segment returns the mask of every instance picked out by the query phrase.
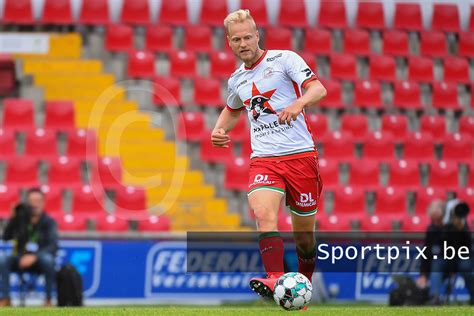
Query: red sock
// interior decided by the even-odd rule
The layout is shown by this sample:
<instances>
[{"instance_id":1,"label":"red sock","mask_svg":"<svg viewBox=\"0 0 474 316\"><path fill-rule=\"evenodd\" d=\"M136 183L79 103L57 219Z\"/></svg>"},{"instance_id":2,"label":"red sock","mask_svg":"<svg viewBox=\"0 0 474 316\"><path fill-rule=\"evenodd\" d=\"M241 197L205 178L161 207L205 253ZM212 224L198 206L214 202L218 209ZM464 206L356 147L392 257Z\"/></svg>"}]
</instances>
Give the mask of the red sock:
<instances>
[{"instance_id":1,"label":"red sock","mask_svg":"<svg viewBox=\"0 0 474 316\"><path fill-rule=\"evenodd\" d=\"M308 253L305 253L302 251L297 247L296 250L298 257L298 272L302 274L308 278L311 282L312 284L312 276L315 268L316 260L316 248Z\"/></svg>"},{"instance_id":2,"label":"red sock","mask_svg":"<svg viewBox=\"0 0 474 316\"><path fill-rule=\"evenodd\" d=\"M284 272L284 248L283 241L281 237L278 232L267 232L261 234L259 238L259 246L263 264L266 272L268 276L274 275L280 277Z\"/></svg>"}]
</instances>

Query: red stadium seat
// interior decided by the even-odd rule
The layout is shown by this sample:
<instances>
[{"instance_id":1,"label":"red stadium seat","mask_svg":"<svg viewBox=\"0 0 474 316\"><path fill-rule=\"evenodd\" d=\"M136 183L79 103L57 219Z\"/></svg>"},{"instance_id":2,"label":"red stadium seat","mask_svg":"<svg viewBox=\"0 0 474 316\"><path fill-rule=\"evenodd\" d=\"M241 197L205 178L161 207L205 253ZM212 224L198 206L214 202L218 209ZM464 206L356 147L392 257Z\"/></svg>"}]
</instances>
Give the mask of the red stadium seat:
<instances>
[{"instance_id":1,"label":"red stadium seat","mask_svg":"<svg viewBox=\"0 0 474 316\"><path fill-rule=\"evenodd\" d=\"M223 21L227 15L228 10L227 5L227 0L203 0L201 5L200 20L200 24L209 25L214 27L218 27L222 26Z\"/></svg>"},{"instance_id":2,"label":"red stadium seat","mask_svg":"<svg viewBox=\"0 0 474 316\"><path fill-rule=\"evenodd\" d=\"M399 2L395 4L394 23L394 28L396 29L410 31L421 31L423 28L422 20L421 7L419 3L401 3Z\"/></svg>"},{"instance_id":3,"label":"red stadium seat","mask_svg":"<svg viewBox=\"0 0 474 316\"><path fill-rule=\"evenodd\" d=\"M99 184L103 187L110 188L114 188L122 182L122 168L121 161L119 157L101 157L93 162L91 180L95 184Z\"/></svg>"},{"instance_id":4,"label":"red stadium seat","mask_svg":"<svg viewBox=\"0 0 474 316\"><path fill-rule=\"evenodd\" d=\"M394 98L393 103L397 108L406 109L420 110L424 107L421 103L421 98L420 87L417 82L411 81L397 81L394 85Z\"/></svg>"},{"instance_id":5,"label":"red stadium seat","mask_svg":"<svg viewBox=\"0 0 474 316\"><path fill-rule=\"evenodd\" d=\"M22 99L8 98L4 100L3 104L4 109L3 120L3 128L22 129L34 127L34 123L33 114L34 108L33 101L28 99Z\"/></svg>"},{"instance_id":6,"label":"red stadium seat","mask_svg":"<svg viewBox=\"0 0 474 316\"><path fill-rule=\"evenodd\" d=\"M385 160L389 161L394 159L394 139L392 133L383 133L378 131L368 133L365 139L364 144L363 150L364 158L371 159L381 160Z\"/></svg>"},{"instance_id":7,"label":"red stadium seat","mask_svg":"<svg viewBox=\"0 0 474 316\"><path fill-rule=\"evenodd\" d=\"M34 22L32 7L32 0L15 0L13 1L5 1L4 4L3 23L8 24L33 24Z\"/></svg>"},{"instance_id":8,"label":"red stadium seat","mask_svg":"<svg viewBox=\"0 0 474 316\"><path fill-rule=\"evenodd\" d=\"M467 84L471 82L469 75L469 64L466 58L455 57L449 56L444 59L444 81L450 82L454 82Z\"/></svg>"},{"instance_id":9,"label":"red stadium seat","mask_svg":"<svg viewBox=\"0 0 474 316\"><path fill-rule=\"evenodd\" d=\"M146 220L142 220L138 221L138 225L137 230L141 232L153 232L166 231L170 231L171 227L171 222L169 218L169 217L162 215L161 216L151 215Z\"/></svg>"},{"instance_id":10,"label":"red stadium seat","mask_svg":"<svg viewBox=\"0 0 474 316\"><path fill-rule=\"evenodd\" d=\"M410 189L417 189L420 185L420 175L418 165L416 161L399 160L395 160L390 162L389 169L389 186L397 188Z\"/></svg>"},{"instance_id":11,"label":"red stadium seat","mask_svg":"<svg viewBox=\"0 0 474 316\"><path fill-rule=\"evenodd\" d=\"M220 81L216 79L212 78L197 78L194 81L194 102L199 105L206 107L221 107L225 104L225 100L222 98Z\"/></svg>"},{"instance_id":12,"label":"red stadium seat","mask_svg":"<svg viewBox=\"0 0 474 316\"><path fill-rule=\"evenodd\" d=\"M474 142L472 137L467 134L456 133L452 134L447 134L444 139L443 146L443 160L450 161L460 162L464 162L469 163L474 161L473 146Z\"/></svg>"},{"instance_id":13,"label":"red stadium seat","mask_svg":"<svg viewBox=\"0 0 474 316\"><path fill-rule=\"evenodd\" d=\"M457 189L458 187L458 168L456 162L448 161L433 161L430 165L430 171L428 185L432 187L439 188L443 188L444 190Z\"/></svg>"},{"instance_id":14,"label":"red stadium seat","mask_svg":"<svg viewBox=\"0 0 474 316\"><path fill-rule=\"evenodd\" d=\"M459 123L459 132L462 133L467 134L474 138L474 116L464 116L460 118Z\"/></svg>"},{"instance_id":15,"label":"red stadium seat","mask_svg":"<svg viewBox=\"0 0 474 316\"><path fill-rule=\"evenodd\" d=\"M240 3L240 8L245 9L249 9L258 27L265 27L269 25L269 23L266 5L266 1L264 0L241 0Z\"/></svg>"},{"instance_id":16,"label":"red stadium seat","mask_svg":"<svg viewBox=\"0 0 474 316\"><path fill-rule=\"evenodd\" d=\"M108 24L109 20L109 15L108 0L82 0L82 7L79 19L80 24L93 25L104 25Z\"/></svg>"},{"instance_id":17,"label":"red stadium seat","mask_svg":"<svg viewBox=\"0 0 474 316\"><path fill-rule=\"evenodd\" d=\"M334 192L334 201L333 214L338 216L341 215L350 215L354 219L360 219L365 213L365 200L364 191L359 188L354 188L349 186L337 188Z\"/></svg>"},{"instance_id":18,"label":"red stadium seat","mask_svg":"<svg viewBox=\"0 0 474 316\"><path fill-rule=\"evenodd\" d=\"M458 97L457 86L455 83L443 82L434 82L433 84L432 103L433 107L437 109L448 110L448 109L461 110L460 105L458 101Z\"/></svg>"},{"instance_id":19,"label":"red stadium seat","mask_svg":"<svg viewBox=\"0 0 474 316\"><path fill-rule=\"evenodd\" d=\"M436 199L440 199L445 200L445 192L442 187L440 188L427 187L425 188L419 188L416 192L415 214L421 217L427 216L429 204Z\"/></svg>"},{"instance_id":20,"label":"red stadium seat","mask_svg":"<svg viewBox=\"0 0 474 316\"><path fill-rule=\"evenodd\" d=\"M15 135L13 131L9 130L0 129L0 157L7 157L16 154Z\"/></svg>"},{"instance_id":21,"label":"red stadium seat","mask_svg":"<svg viewBox=\"0 0 474 316\"><path fill-rule=\"evenodd\" d=\"M320 102L319 106L323 108L332 108L339 109L344 107L344 104L342 99L342 95L341 86L339 82L340 81L330 80L323 80L322 83L326 89L327 91L327 96Z\"/></svg>"},{"instance_id":22,"label":"red stadium seat","mask_svg":"<svg viewBox=\"0 0 474 316\"><path fill-rule=\"evenodd\" d=\"M89 186L88 184L83 186L76 186L73 188L72 211L75 214L81 213L85 214L86 213L98 215L105 212L104 203L104 193L102 188Z\"/></svg>"},{"instance_id":23,"label":"red stadium seat","mask_svg":"<svg viewBox=\"0 0 474 316\"><path fill-rule=\"evenodd\" d=\"M41 188L40 188L44 195L44 208L49 214L49 212L53 213L62 212L63 210L63 205L62 188L58 187L52 187L48 185L42 185Z\"/></svg>"},{"instance_id":24,"label":"red stadium seat","mask_svg":"<svg viewBox=\"0 0 474 316\"><path fill-rule=\"evenodd\" d=\"M318 227L318 231L331 232L351 231L351 219L349 216L337 215L327 215L323 213L318 212L318 216L316 218L317 223Z\"/></svg>"},{"instance_id":25,"label":"red stadium seat","mask_svg":"<svg viewBox=\"0 0 474 316\"><path fill-rule=\"evenodd\" d=\"M179 140L194 141L199 141L205 136L206 128L203 114L200 112L184 112L179 114L178 118L177 133L177 137Z\"/></svg>"},{"instance_id":26,"label":"red stadium seat","mask_svg":"<svg viewBox=\"0 0 474 316\"><path fill-rule=\"evenodd\" d=\"M27 132L25 142L25 155L32 156L38 159L51 159L58 156L56 134L54 130L37 129L35 130L31 130Z\"/></svg>"},{"instance_id":27,"label":"red stadium seat","mask_svg":"<svg viewBox=\"0 0 474 316\"><path fill-rule=\"evenodd\" d=\"M46 101L45 108L45 128L49 129L66 130L64 131L70 130L75 128L75 118L74 105L72 101Z\"/></svg>"},{"instance_id":28,"label":"red stadium seat","mask_svg":"<svg viewBox=\"0 0 474 316\"><path fill-rule=\"evenodd\" d=\"M344 46L344 52L349 54L353 54L357 55L366 56L371 54L370 47L370 43L369 34L366 30L356 29L346 29L343 36Z\"/></svg>"},{"instance_id":29,"label":"red stadium seat","mask_svg":"<svg viewBox=\"0 0 474 316\"><path fill-rule=\"evenodd\" d=\"M129 225L127 220L122 219L122 218L111 215L103 215L105 216L98 217L96 220L96 230L102 232L124 232L128 231Z\"/></svg>"},{"instance_id":30,"label":"red stadium seat","mask_svg":"<svg viewBox=\"0 0 474 316\"><path fill-rule=\"evenodd\" d=\"M246 136L241 142L241 153L239 157L243 157L246 158L250 157L250 156L252 152L250 134L250 130L247 138Z\"/></svg>"},{"instance_id":31,"label":"red stadium seat","mask_svg":"<svg viewBox=\"0 0 474 316\"><path fill-rule=\"evenodd\" d=\"M365 0L359 0L357 9L356 20L356 26L360 28L376 29L380 30L385 29L385 23L384 18L383 5L381 2L377 2L371 1L369 2Z\"/></svg>"},{"instance_id":32,"label":"red stadium seat","mask_svg":"<svg viewBox=\"0 0 474 316\"><path fill-rule=\"evenodd\" d=\"M56 222L58 226L59 231L64 232L81 232L87 230L87 218L83 216L79 216L71 214L65 214L58 212L50 214Z\"/></svg>"},{"instance_id":33,"label":"red stadium seat","mask_svg":"<svg viewBox=\"0 0 474 316\"><path fill-rule=\"evenodd\" d=\"M174 49L172 40L173 36L173 31L170 26L162 25L155 25L147 27L145 35L145 48L150 51L157 52L161 52L170 53Z\"/></svg>"},{"instance_id":34,"label":"red stadium seat","mask_svg":"<svg viewBox=\"0 0 474 316\"><path fill-rule=\"evenodd\" d=\"M367 190L373 190L379 187L379 165L377 161L368 159L363 161L351 160L349 176L349 180L348 184L353 187L363 188Z\"/></svg>"},{"instance_id":35,"label":"red stadium seat","mask_svg":"<svg viewBox=\"0 0 474 316\"><path fill-rule=\"evenodd\" d=\"M80 161L75 159L70 158L65 156L61 156L49 161L48 178L48 184L52 186L53 185L76 185L81 183Z\"/></svg>"},{"instance_id":36,"label":"red stadium seat","mask_svg":"<svg viewBox=\"0 0 474 316\"><path fill-rule=\"evenodd\" d=\"M288 50L292 50L292 31L286 27L276 26L266 27L265 38L265 48L267 49Z\"/></svg>"},{"instance_id":37,"label":"red stadium seat","mask_svg":"<svg viewBox=\"0 0 474 316\"><path fill-rule=\"evenodd\" d=\"M341 117L341 130L344 132L348 132L352 134L353 139L360 142L365 137L369 130L367 116L360 114L346 114Z\"/></svg>"},{"instance_id":38,"label":"red stadium seat","mask_svg":"<svg viewBox=\"0 0 474 316\"><path fill-rule=\"evenodd\" d=\"M384 216L389 215L393 219L397 218L400 219L407 213L406 194L405 190L401 189L397 189L389 186L385 188L380 188L376 191L375 212L378 216Z\"/></svg>"},{"instance_id":39,"label":"red stadium seat","mask_svg":"<svg viewBox=\"0 0 474 316\"><path fill-rule=\"evenodd\" d=\"M421 33L420 48L420 54L431 57L444 57L448 54L447 51L447 47L445 35L441 32L435 31L425 31Z\"/></svg>"},{"instance_id":40,"label":"red stadium seat","mask_svg":"<svg viewBox=\"0 0 474 316\"><path fill-rule=\"evenodd\" d=\"M209 163L222 163L227 164L231 163L234 157L233 154L233 146L232 142L229 143L227 148L214 147L211 141L211 137L210 132L207 136L202 138L200 144L200 160Z\"/></svg>"},{"instance_id":41,"label":"red stadium seat","mask_svg":"<svg viewBox=\"0 0 474 316\"><path fill-rule=\"evenodd\" d=\"M7 163L5 179L4 183L7 185L36 186L38 185L38 159L26 156L12 156L6 161Z\"/></svg>"},{"instance_id":42,"label":"red stadium seat","mask_svg":"<svg viewBox=\"0 0 474 316\"><path fill-rule=\"evenodd\" d=\"M414 160L422 162L432 161L435 157L435 154L433 141L433 137L430 133L418 132L410 133L404 140L404 147L403 156L405 160Z\"/></svg>"},{"instance_id":43,"label":"red stadium seat","mask_svg":"<svg viewBox=\"0 0 474 316\"><path fill-rule=\"evenodd\" d=\"M162 23L167 24L184 26L188 24L187 0L162 0L161 5L160 15L159 22Z\"/></svg>"},{"instance_id":44,"label":"red stadium seat","mask_svg":"<svg viewBox=\"0 0 474 316\"><path fill-rule=\"evenodd\" d=\"M67 156L80 158L81 159L89 159L91 160L97 158L97 140L95 131L93 130L78 129L74 132L68 134Z\"/></svg>"},{"instance_id":45,"label":"red stadium seat","mask_svg":"<svg viewBox=\"0 0 474 316\"><path fill-rule=\"evenodd\" d=\"M459 55L464 57L468 57L472 59L474 59L474 33L472 32L460 32L459 35ZM474 21L474 15L470 20Z\"/></svg>"},{"instance_id":46,"label":"red stadium seat","mask_svg":"<svg viewBox=\"0 0 474 316\"><path fill-rule=\"evenodd\" d=\"M234 190L247 191L248 189L249 175L248 177L249 169L249 160L239 157L240 158L235 158L232 162L227 164L225 170L224 183L224 187L229 190Z\"/></svg>"},{"instance_id":47,"label":"red stadium seat","mask_svg":"<svg viewBox=\"0 0 474 316\"><path fill-rule=\"evenodd\" d=\"M320 158L319 161L319 169L321 176L323 180L323 185L325 190L332 190L339 186L339 168L337 160Z\"/></svg>"},{"instance_id":48,"label":"red stadium seat","mask_svg":"<svg viewBox=\"0 0 474 316\"><path fill-rule=\"evenodd\" d=\"M383 108L381 90L380 85L378 81L360 80L355 83L355 95L354 102L358 107L363 108L370 108L379 109Z\"/></svg>"},{"instance_id":49,"label":"red stadium seat","mask_svg":"<svg viewBox=\"0 0 474 316\"><path fill-rule=\"evenodd\" d=\"M302 28L308 25L307 17L306 12L305 0L280 0L280 6L278 18L278 24L286 26Z\"/></svg>"},{"instance_id":50,"label":"red stadium seat","mask_svg":"<svg viewBox=\"0 0 474 316\"><path fill-rule=\"evenodd\" d=\"M332 54L330 60L330 69L331 77L336 79L349 80L355 80L357 77L356 60L355 56L347 54Z\"/></svg>"},{"instance_id":51,"label":"red stadium seat","mask_svg":"<svg viewBox=\"0 0 474 316\"><path fill-rule=\"evenodd\" d=\"M170 54L171 69L169 73L175 76L182 78L194 78L196 75L196 57L194 53L183 51L175 51Z\"/></svg>"},{"instance_id":52,"label":"red stadium seat","mask_svg":"<svg viewBox=\"0 0 474 316\"><path fill-rule=\"evenodd\" d=\"M45 0L41 20L43 24L73 24L71 7L70 0Z\"/></svg>"},{"instance_id":53,"label":"red stadium seat","mask_svg":"<svg viewBox=\"0 0 474 316\"><path fill-rule=\"evenodd\" d=\"M12 215L12 210L15 204L19 202L20 198L19 192L17 187L12 185L0 185L0 218L2 219L6 219L11 217Z\"/></svg>"},{"instance_id":54,"label":"red stadium seat","mask_svg":"<svg viewBox=\"0 0 474 316\"><path fill-rule=\"evenodd\" d=\"M374 80L387 81L396 81L396 64L394 58L387 56L380 56L376 55L370 57L369 68L369 75L370 79Z\"/></svg>"},{"instance_id":55,"label":"red stadium seat","mask_svg":"<svg viewBox=\"0 0 474 316\"><path fill-rule=\"evenodd\" d=\"M329 159L350 159L354 157L354 150L352 138L352 135L348 133L342 133L337 131L327 133L324 137L320 137L323 144L324 154L324 158Z\"/></svg>"},{"instance_id":56,"label":"red stadium seat","mask_svg":"<svg viewBox=\"0 0 474 316\"><path fill-rule=\"evenodd\" d=\"M322 29L314 28L308 28L305 30L304 45L304 51L310 53L317 54L330 55L332 52L332 36L330 32L326 30Z\"/></svg>"},{"instance_id":57,"label":"red stadium seat","mask_svg":"<svg viewBox=\"0 0 474 316\"><path fill-rule=\"evenodd\" d=\"M150 12L148 4L148 0L124 0L121 11L121 16L120 18L122 23L131 24L148 24L151 22L150 17Z\"/></svg>"},{"instance_id":58,"label":"red stadium seat","mask_svg":"<svg viewBox=\"0 0 474 316\"><path fill-rule=\"evenodd\" d=\"M433 30L449 32L458 32L460 29L460 20L458 10L458 6L459 5L455 4L433 3L433 11L431 27Z\"/></svg>"},{"instance_id":59,"label":"red stadium seat","mask_svg":"<svg viewBox=\"0 0 474 316\"><path fill-rule=\"evenodd\" d=\"M233 53L221 51L216 52L212 52L210 55L210 73L211 77L221 79L225 79L229 78L232 73L236 70L236 59Z\"/></svg>"},{"instance_id":60,"label":"red stadium seat","mask_svg":"<svg viewBox=\"0 0 474 316\"><path fill-rule=\"evenodd\" d=\"M318 25L322 27L343 29L347 27L347 19L346 15L345 2L342 0L334 0L330 1L320 1L320 8L318 18Z\"/></svg>"},{"instance_id":61,"label":"red stadium seat","mask_svg":"<svg viewBox=\"0 0 474 316\"><path fill-rule=\"evenodd\" d=\"M420 118L420 130L421 132L425 132L430 134L433 136L434 140L440 139L444 137L446 133L446 124L444 116L425 115Z\"/></svg>"},{"instance_id":62,"label":"red stadium seat","mask_svg":"<svg viewBox=\"0 0 474 316\"><path fill-rule=\"evenodd\" d=\"M152 52L141 50L136 50L138 51L133 51L129 53L128 57L127 76L133 78L153 78L155 75L155 58Z\"/></svg>"},{"instance_id":63,"label":"red stadium seat","mask_svg":"<svg viewBox=\"0 0 474 316\"><path fill-rule=\"evenodd\" d=\"M404 115L396 115L393 114L389 115L383 115L382 118L382 131L384 132L388 132L394 135L398 138L404 138L407 134L409 132L408 127L408 120L406 116Z\"/></svg>"},{"instance_id":64,"label":"red stadium seat","mask_svg":"<svg viewBox=\"0 0 474 316\"><path fill-rule=\"evenodd\" d=\"M178 106L182 104L181 97L181 88L179 79L172 77L157 77L154 80L153 104L158 106L169 107L174 107Z\"/></svg>"},{"instance_id":65,"label":"red stadium seat","mask_svg":"<svg viewBox=\"0 0 474 316\"><path fill-rule=\"evenodd\" d=\"M119 212L126 213L129 211L133 212L146 210L146 193L145 189L139 187L127 186L119 186L114 188L115 192L115 212Z\"/></svg>"},{"instance_id":66,"label":"red stadium seat","mask_svg":"<svg viewBox=\"0 0 474 316\"><path fill-rule=\"evenodd\" d=\"M402 31L396 30L389 30L383 33L383 55L401 56L405 57L409 55L409 44L408 37L407 33Z\"/></svg>"},{"instance_id":67,"label":"red stadium seat","mask_svg":"<svg viewBox=\"0 0 474 316\"><path fill-rule=\"evenodd\" d=\"M278 215L278 222L277 227L279 232L289 232L293 231L291 215L289 215L284 212L279 212Z\"/></svg>"},{"instance_id":68,"label":"red stadium seat","mask_svg":"<svg viewBox=\"0 0 474 316\"><path fill-rule=\"evenodd\" d=\"M430 221L429 217L425 215L421 216L415 215L416 216L411 216L407 214L403 217L402 222L402 231L405 232L412 232L425 233L428 226L429 226L430 222Z\"/></svg>"},{"instance_id":69,"label":"red stadium seat","mask_svg":"<svg viewBox=\"0 0 474 316\"><path fill-rule=\"evenodd\" d=\"M311 130L313 134L313 136L321 136L325 135L328 131L328 124L327 117L324 115L311 113L307 113L306 116L306 122Z\"/></svg>"},{"instance_id":70,"label":"red stadium seat","mask_svg":"<svg viewBox=\"0 0 474 316\"><path fill-rule=\"evenodd\" d=\"M184 46L185 50L189 52L208 53L212 51L212 32L210 27L202 25L190 25L185 28Z\"/></svg>"},{"instance_id":71,"label":"red stadium seat","mask_svg":"<svg viewBox=\"0 0 474 316\"><path fill-rule=\"evenodd\" d=\"M434 69L433 60L429 58L417 56L410 56L408 60L409 78L410 81L431 82L434 80L434 73L433 75Z\"/></svg>"},{"instance_id":72,"label":"red stadium seat","mask_svg":"<svg viewBox=\"0 0 474 316\"><path fill-rule=\"evenodd\" d=\"M399 218L394 218L391 216L384 215L386 216L370 215L372 216L364 217L360 222L360 230L364 232L389 232L393 230L393 220L399 220Z\"/></svg>"},{"instance_id":73,"label":"red stadium seat","mask_svg":"<svg viewBox=\"0 0 474 316\"><path fill-rule=\"evenodd\" d=\"M131 26L125 25L116 24L112 24L107 27L105 38L105 46L108 51L115 52L127 52L133 49L133 30Z\"/></svg>"}]
</instances>

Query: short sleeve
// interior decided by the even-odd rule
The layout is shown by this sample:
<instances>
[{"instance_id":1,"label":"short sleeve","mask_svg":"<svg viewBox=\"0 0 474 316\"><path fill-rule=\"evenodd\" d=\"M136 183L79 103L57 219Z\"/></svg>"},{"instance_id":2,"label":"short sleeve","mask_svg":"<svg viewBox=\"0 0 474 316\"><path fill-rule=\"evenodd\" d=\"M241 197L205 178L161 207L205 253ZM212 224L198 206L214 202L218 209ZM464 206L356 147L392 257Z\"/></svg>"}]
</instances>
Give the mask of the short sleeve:
<instances>
[{"instance_id":1,"label":"short sleeve","mask_svg":"<svg viewBox=\"0 0 474 316\"><path fill-rule=\"evenodd\" d=\"M293 52L289 51L286 60L286 66L285 64L286 71L289 77L295 82L303 89L305 88L308 83L312 81L317 80L317 78L315 74L301 57L297 54Z\"/></svg>"},{"instance_id":2,"label":"short sleeve","mask_svg":"<svg viewBox=\"0 0 474 316\"><path fill-rule=\"evenodd\" d=\"M231 84L229 80L228 87L227 107L230 111L240 111L244 109L245 108L237 93L236 93Z\"/></svg>"}]
</instances>

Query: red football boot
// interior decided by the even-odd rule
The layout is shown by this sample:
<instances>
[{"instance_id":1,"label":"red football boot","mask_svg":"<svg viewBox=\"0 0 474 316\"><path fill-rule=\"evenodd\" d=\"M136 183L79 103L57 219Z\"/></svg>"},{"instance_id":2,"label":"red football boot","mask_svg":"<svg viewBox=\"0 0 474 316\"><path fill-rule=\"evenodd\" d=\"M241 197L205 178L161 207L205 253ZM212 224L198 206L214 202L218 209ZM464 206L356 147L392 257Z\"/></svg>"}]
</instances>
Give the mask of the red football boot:
<instances>
[{"instance_id":1,"label":"red football boot","mask_svg":"<svg viewBox=\"0 0 474 316\"><path fill-rule=\"evenodd\" d=\"M274 274L270 275L266 278L252 278L250 281L250 286L252 290L264 298L268 298L273 299L273 293L275 285L275 284L279 278L279 277L284 274Z\"/></svg>"}]
</instances>

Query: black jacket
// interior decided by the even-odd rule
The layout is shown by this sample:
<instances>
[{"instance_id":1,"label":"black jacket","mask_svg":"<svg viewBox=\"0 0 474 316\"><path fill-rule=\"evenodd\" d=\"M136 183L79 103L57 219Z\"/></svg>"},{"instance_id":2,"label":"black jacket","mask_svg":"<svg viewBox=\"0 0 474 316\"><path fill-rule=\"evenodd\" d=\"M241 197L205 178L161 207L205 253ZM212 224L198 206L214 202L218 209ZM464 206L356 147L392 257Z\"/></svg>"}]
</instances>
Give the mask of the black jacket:
<instances>
[{"instance_id":1,"label":"black jacket","mask_svg":"<svg viewBox=\"0 0 474 316\"><path fill-rule=\"evenodd\" d=\"M35 231L37 235L38 250L35 254L48 253L55 255L58 248L58 234L57 225L54 219L53 220L50 216L43 212L37 224L32 226L33 231ZM17 241L16 249L14 249L14 253L19 254L25 254L25 245L17 243L19 239L18 232L18 224L14 220L10 220L7 225L3 233L3 240L13 240Z\"/></svg>"},{"instance_id":2,"label":"black jacket","mask_svg":"<svg viewBox=\"0 0 474 316\"><path fill-rule=\"evenodd\" d=\"M441 249L443 242L443 226L433 225L435 224L430 224L427 229L425 235L425 239L424 246L426 247L426 251L424 253L427 259L421 258L420 274L428 277L431 272L431 263L433 256L432 249L437 246Z\"/></svg>"}]
</instances>

